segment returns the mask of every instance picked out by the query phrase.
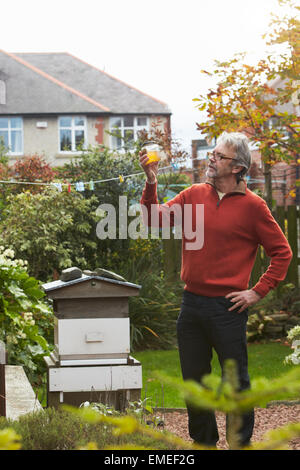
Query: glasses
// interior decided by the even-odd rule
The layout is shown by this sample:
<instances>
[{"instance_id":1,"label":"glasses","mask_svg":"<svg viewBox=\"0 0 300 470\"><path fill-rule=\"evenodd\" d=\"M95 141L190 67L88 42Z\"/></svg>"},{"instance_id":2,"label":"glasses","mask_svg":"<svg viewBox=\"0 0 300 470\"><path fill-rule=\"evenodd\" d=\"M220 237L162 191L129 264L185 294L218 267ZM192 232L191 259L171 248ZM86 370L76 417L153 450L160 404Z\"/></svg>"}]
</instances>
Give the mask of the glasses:
<instances>
[{"instance_id":1,"label":"glasses","mask_svg":"<svg viewBox=\"0 0 300 470\"><path fill-rule=\"evenodd\" d=\"M224 155L220 153L217 153L213 151L207 153L207 159L211 158L213 157L216 161L220 161L224 159L231 160L236 160L235 158L227 157Z\"/></svg>"}]
</instances>

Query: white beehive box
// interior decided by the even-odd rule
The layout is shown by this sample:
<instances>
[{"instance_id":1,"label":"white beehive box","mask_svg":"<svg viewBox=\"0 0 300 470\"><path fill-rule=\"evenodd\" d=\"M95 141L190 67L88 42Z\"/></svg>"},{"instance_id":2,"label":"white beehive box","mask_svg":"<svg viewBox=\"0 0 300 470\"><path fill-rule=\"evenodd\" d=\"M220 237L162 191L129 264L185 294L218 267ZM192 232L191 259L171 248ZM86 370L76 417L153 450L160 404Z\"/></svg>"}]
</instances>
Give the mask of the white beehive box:
<instances>
[{"instance_id":1,"label":"white beehive box","mask_svg":"<svg viewBox=\"0 0 300 470\"><path fill-rule=\"evenodd\" d=\"M83 275L79 278L69 281L55 281L42 285L48 297L52 299L55 317L54 330L55 352L49 357L45 357L48 370L48 405L55 406L58 402L69 402L64 397L71 396L69 403L74 404L75 397L82 403L86 398L84 394L88 394L92 391L103 391L120 396L120 392L124 391L127 398L138 399L142 385L142 371L141 364L130 356L130 338L129 297L138 295L141 286L126 282L94 275Z\"/></svg>"},{"instance_id":2,"label":"white beehive box","mask_svg":"<svg viewBox=\"0 0 300 470\"><path fill-rule=\"evenodd\" d=\"M104 366L86 367L68 367L50 368L49 373L50 382L49 392L88 392L92 390L97 390L116 391L122 389L142 389L141 367L139 361L133 360L133 365Z\"/></svg>"},{"instance_id":3,"label":"white beehive box","mask_svg":"<svg viewBox=\"0 0 300 470\"><path fill-rule=\"evenodd\" d=\"M61 365L71 364L75 365L75 361L81 360L81 364L104 363L112 359L117 360L116 358L122 359L126 361L130 351L130 333L129 318L115 318L69 319L59 319L55 318L55 340L56 352L60 358Z\"/></svg>"},{"instance_id":4,"label":"white beehive box","mask_svg":"<svg viewBox=\"0 0 300 470\"><path fill-rule=\"evenodd\" d=\"M138 295L140 286L131 283L114 280L97 276L84 276L68 282L60 281L54 281L43 286L48 296L53 299L55 319L54 330L55 356L61 365L76 365L75 361L80 361L80 364L107 364L111 358L115 364L119 359L119 363L126 363L130 352L130 329L128 301L130 296Z\"/></svg>"}]
</instances>

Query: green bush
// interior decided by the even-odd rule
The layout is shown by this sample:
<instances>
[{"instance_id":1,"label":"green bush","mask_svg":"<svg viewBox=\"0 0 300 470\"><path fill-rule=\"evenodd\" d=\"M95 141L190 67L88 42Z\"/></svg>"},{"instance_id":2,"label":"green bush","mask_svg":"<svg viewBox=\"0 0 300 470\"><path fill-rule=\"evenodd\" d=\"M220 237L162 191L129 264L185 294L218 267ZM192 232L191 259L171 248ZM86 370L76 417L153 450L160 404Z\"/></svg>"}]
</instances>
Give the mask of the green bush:
<instances>
[{"instance_id":1,"label":"green bush","mask_svg":"<svg viewBox=\"0 0 300 470\"><path fill-rule=\"evenodd\" d=\"M285 358L285 364L292 364L299 365L300 363L300 325L297 325L288 332L287 339L291 344L291 348L295 351Z\"/></svg>"},{"instance_id":2,"label":"green bush","mask_svg":"<svg viewBox=\"0 0 300 470\"><path fill-rule=\"evenodd\" d=\"M93 269L100 266L117 271L120 263L126 260L130 240L117 238L113 240L109 239L101 240L97 238L96 228L99 217L95 212L101 203L112 204L116 210L118 219L119 196L127 196L128 206L139 201L144 180L137 176L126 178L121 183L119 176L138 173L140 169L137 158L134 154L115 155L104 147L96 147L84 152L80 158L55 170L60 181L73 183L81 181L87 182L114 178L118 180L98 183L94 182L94 188L90 189L90 185L85 185L85 190L81 192L75 191L73 185L71 192L67 192L67 186L63 186L63 191L59 192L55 187L39 186L38 194L35 194L34 187L26 186L26 192L23 185L18 185L18 189L23 191L15 196L10 190L2 204L4 208L0 222L0 227L4 245L12 246L18 257L28 260L28 268L31 275L43 281L51 280L59 272L63 269L74 265L84 269ZM29 165L26 180L35 181L35 173ZM47 174L42 175L46 178Z\"/></svg>"},{"instance_id":3,"label":"green bush","mask_svg":"<svg viewBox=\"0 0 300 470\"><path fill-rule=\"evenodd\" d=\"M48 408L39 412L32 413L22 416L16 421L11 421L4 418L0 418L0 430L8 428L16 433L20 437L21 447L22 450L75 450L87 446L92 441L97 449L103 449L109 446L117 447L132 442L132 436L118 436L113 433L113 428L105 423L89 423L83 418L75 413L70 413L61 409ZM136 435L133 440L136 445L150 447L154 440L142 435ZM155 443L156 448L161 449L169 448L164 443L160 443L157 439Z\"/></svg>"},{"instance_id":4,"label":"green bush","mask_svg":"<svg viewBox=\"0 0 300 470\"><path fill-rule=\"evenodd\" d=\"M10 422L3 419L0 422L0 427L6 427L9 425L21 438L22 450L71 450L82 444L90 440L97 440L98 446L102 444L101 440L105 442L106 433L97 431L95 436L94 426L86 424L78 417L62 411L58 411L52 408L45 409L47 410L21 416L16 422Z\"/></svg>"},{"instance_id":5,"label":"green bush","mask_svg":"<svg viewBox=\"0 0 300 470\"><path fill-rule=\"evenodd\" d=\"M45 281L53 279L54 273L73 265L77 265L83 268L88 268L90 263L86 260L96 260L97 250L97 242L95 228L97 219L95 212L96 206L94 198L85 199L78 193L59 192L54 188L48 188L37 194L26 192L21 193L16 196L8 198L8 204L5 210L5 219L0 222L3 243L12 247L18 257L27 260L29 273L36 278Z\"/></svg>"},{"instance_id":6,"label":"green bush","mask_svg":"<svg viewBox=\"0 0 300 470\"><path fill-rule=\"evenodd\" d=\"M43 356L49 354L50 350L49 342L53 331L53 317L52 312L47 303L42 300L45 294L41 288L40 283L34 278L29 276L24 261L15 259L13 250L0 247L0 339L4 341L8 354L8 360L9 364L14 364L23 365L27 373L32 380L38 376L44 369Z\"/></svg>"},{"instance_id":7,"label":"green bush","mask_svg":"<svg viewBox=\"0 0 300 470\"><path fill-rule=\"evenodd\" d=\"M80 194L87 200L93 197L96 202L95 209L101 204L110 204L115 208L117 220L119 220L119 197L123 196L127 196L127 211L131 204L139 203L145 178L138 176L134 176L130 178L119 179L120 176L130 175L134 175L141 172L136 152L121 154L115 153L103 146L91 147L86 151L82 153L81 157L57 169L57 173L60 178L66 181L78 182L82 181L89 182L93 182L93 189L91 189L89 184L85 185L85 191ZM87 261L89 265L89 269L93 269L98 266L117 272L121 263L126 261L128 257L129 239L119 239L119 227L117 222L117 228L116 239L97 239L97 245L94 258L87 256ZM96 223L93 228L94 232L94 236L96 236ZM101 181L99 184L95 181Z\"/></svg>"}]
</instances>

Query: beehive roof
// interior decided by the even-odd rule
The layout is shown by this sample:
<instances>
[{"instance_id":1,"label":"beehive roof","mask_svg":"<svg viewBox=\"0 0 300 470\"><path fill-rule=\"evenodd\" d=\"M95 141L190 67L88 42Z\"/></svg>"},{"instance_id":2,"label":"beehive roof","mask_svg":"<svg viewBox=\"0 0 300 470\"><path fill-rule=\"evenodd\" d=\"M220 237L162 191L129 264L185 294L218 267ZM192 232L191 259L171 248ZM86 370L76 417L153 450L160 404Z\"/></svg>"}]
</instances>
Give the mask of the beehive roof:
<instances>
[{"instance_id":1,"label":"beehive roof","mask_svg":"<svg viewBox=\"0 0 300 470\"><path fill-rule=\"evenodd\" d=\"M54 298L58 296L54 295L57 291L59 298L63 298L66 291L71 287L73 288L72 291L77 287L81 287L77 291L78 298L83 297L93 296L93 293L91 293L89 288L90 284L88 284L87 289L82 288L82 284L92 280L101 281L99 282L107 287L102 292L96 291L95 294L96 297L107 296L115 290L121 293L122 290L124 296L137 295L137 291L141 288L141 286L133 283L121 281L104 277L93 275L88 275L82 274L82 277L72 280L68 281L64 281L58 280L43 284L43 288L46 293L49 293L49 296ZM63 290L63 292L59 292ZM84 290L85 292L86 291L86 296Z\"/></svg>"}]
</instances>

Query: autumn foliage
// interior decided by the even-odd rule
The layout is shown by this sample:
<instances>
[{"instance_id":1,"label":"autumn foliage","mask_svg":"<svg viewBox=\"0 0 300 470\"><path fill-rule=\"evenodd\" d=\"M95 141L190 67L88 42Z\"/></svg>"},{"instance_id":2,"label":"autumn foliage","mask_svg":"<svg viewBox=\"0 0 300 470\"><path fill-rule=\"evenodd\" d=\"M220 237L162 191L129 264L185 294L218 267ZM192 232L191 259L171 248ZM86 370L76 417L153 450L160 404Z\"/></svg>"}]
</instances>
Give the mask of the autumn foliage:
<instances>
[{"instance_id":1,"label":"autumn foliage","mask_svg":"<svg viewBox=\"0 0 300 470\"><path fill-rule=\"evenodd\" d=\"M25 157L17 161L12 168L12 174L15 179L21 181L26 181L31 182L38 181L47 183L52 181L55 177L55 173L50 166L43 158L37 155Z\"/></svg>"},{"instance_id":2,"label":"autumn foliage","mask_svg":"<svg viewBox=\"0 0 300 470\"><path fill-rule=\"evenodd\" d=\"M209 140L220 135L224 131L241 131L247 134L251 141L255 143L261 154L265 169L266 178L270 177L270 167L274 164L281 161L298 164L300 145L300 118L299 114L300 66L300 21L297 17L300 7L295 6L291 0L279 0L280 6L290 6L292 13L288 16L277 17L273 15L270 25L270 32L265 35L266 47L278 44L285 44L285 52L279 55L274 55L271 51L267 57L262 59L255 66L245 63L246 57L245 53L236 54L233 59L224 62L216 61L214 70L210 71L201 71L218 82L207 94L194 99L197 107L200 111L206 111L206 117L196 126Z\"/></svg>"}]
</instances>

